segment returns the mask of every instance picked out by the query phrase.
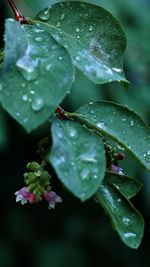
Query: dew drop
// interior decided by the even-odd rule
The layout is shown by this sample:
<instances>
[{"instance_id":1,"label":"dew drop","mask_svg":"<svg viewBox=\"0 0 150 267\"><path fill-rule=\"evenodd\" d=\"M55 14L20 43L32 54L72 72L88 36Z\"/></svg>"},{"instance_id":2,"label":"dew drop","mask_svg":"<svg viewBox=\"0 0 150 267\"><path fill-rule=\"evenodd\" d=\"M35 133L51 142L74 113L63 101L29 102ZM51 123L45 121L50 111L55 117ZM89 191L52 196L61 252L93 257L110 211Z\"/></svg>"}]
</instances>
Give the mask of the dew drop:
<instances>
[{"instance_id":1,"label":"dew drop","mask_svg":"<svg viewBox=\"0 0 150 267\"><path fill-rule=\"evenodd\" d=\"M23 101L27 101L28 100L28 96L26 94L22 96Z\"/></svg>"},{"instance_id":2,"label":"dew drop","mask_svg":"<svg viewBox=\"0 0 150 267\"><path fill-rule=\"evenodd\" d=\"M93 26L89 26L89 32L93 31Z\"/></svg>"},{"instance_id":3,"label":"dew drop","mask_svg":"<svg viewBox=\"0 0 150 267\"><path fill-rule=\"evenodd\" d=\"M77 136L77 131L73 128L69 127L71 128L68 128L68 132L70 137L72 138L76 138Z\"/></svg>"},{"instance_id":4,"label":"dew drop","mask_svg":"<svg viewBox=\"0 0 150 267\"><path fill-rule=\"evenodd\" d=\"M61 17L60 18L61 21L65 19L65 13L62 13Z\"/></svg>"},{"instance_id":5,"label":"dew drop","mask_svg":"<svg viewBox=\"0 0 150 267\"><path fill-rule=\"evenodd\" d=\"M150 163L150 151L148 151L145 156L146 161L149 163Z\"/></svg>"},{"instance_id":6,"label":"dew drop","mask_svg":"<svg viewBox=\"0 0 150 267\"><path fill-rule=\"evenodd\" d=\"M45 10L40 12L38 16L39 16L40 19L46 21L50 19L50 6L49 8Z\"/></svg>"},{"instance_id":7,"label":"dew drop","mask_svg":"<svg viewBox=\"0 0 150 267\"><path fill-rule=\"evenodd\" d=\"M28 118L24 118L23 121L26 125L26 122L27 124Z\"/></svg>"},{"instance_id":8,"label":"dew drop","mask_svg":"<svg viewBox=\"0 0 150 267\"><path fill-rule=\"evenodd\" d=\"M95 125L99 128L101 128L105 129L106 128L106 124L105 123L101 121L102 122L99 122Z\"/></svg>"},{"instance_id":9,"label":"dew drop","mask_svg":"<svg viewBox=\"0 0 150 267\"><path fill-rule=\"evenodd\" d=\"M41 37L36 37L33 39L37 42L42 42L43 40L43 38Z\"/></svg>"},{"instance_id":10,"label":"dew drop","mask_svg":"<svg viewBox=\"0 0 150 267\"><path fill-rule=\"evenodd\" d=\"M80 57L78 56L75 57L76 61L80 61Z\"/></svg>"},{"instance_id":11,"label":"dew drop","mask_svg":"<svg viewBox=\"0 0 150 267\"><path fill-rule=\"evenodd\" d=\"M77 26L75 30L77 31L75 32L80 32L80 30Z\"/></svg>"},{"instance_id":12,"label":"dew drop","mask_svg":"<svg viewBox=\"0 0 150 267\"><path fill-rule=\"evenodd\" d=\"M2 89L2 84L0 82L0 91L2 91L3 87Z\"/></svg>"},{"instance_id":13,"label":"dew drop","mask_svg":"<svg viewBox=\"0 0 150 267\"><path fill-rule=\"evenodd\" d=\"M47 64L49 65L46 65L45 69L47 70L45 71L49 71L51 69L52 65L51 64Z\"/></svg>"},{"instance_id":14,"label":"dew drop","mask_svg":"<svg viewBox=\"0 0 150 267\"><path fill-rule=\"evenodd\" d=\"M130 221L130 219L126 217L123 217L122 220L125 225L129 225Z\"/></svg>"},{"instance_id":15,"label":"dew drop","mask_svg":"<svg viewBox=\"0 0 150 267\"><path fill-rule=\"evenodd\" d=\"M77 35L77 39L79 40L80 39L80 35Z\"/></svg>"},{"instance_id":16,"label":"dew drop","mask_svg":"<svg viewBox=\"0 0 150 267\"><path fill-rule=\"evenodd\" d=\"M34 31L36 33L40 33L45 31L43 29L39 29L35 28Z\"/></svg>"},{"instance_id":17,"label":"dew drop","mask_svg":"<svg viewBox=\"0 0 150 267\"><path fill-rule=\"evenodd\" d=\"M25 55L16 62L16 65L18 69L21 73L25 79L29 81L36 80L39 74L39 72L37 68L34 64L34 61L32 60L31 59L28 55Z\"/></svg>"},{"instance_id":18,"label":"dew drop","mask_svg":"<svg viewBox=\"0 0 150 267\"><path fill-rule=\"evenodd\" d=\"M60 25L60 22L57 22L56 26L59 27L60 27L61 23Z\"/></svg>"},{"instance_id":19,"label":"dew drop","mask_svg":"<svg viewBox=\"0 0 150 267\"><path fill-rule=\"evenodd\" d=\"M17 111L16 116L19 117L20 115L19 111L18 113Z\"/></svg>"},{"instance_id":20,"label":"dew drop","mask_svg":"<svg viewBox=\"0 0 150 267\"><path fill-rule=\"evenodd\" d=\"M32 103L32 110L36 112L41 111L44 107L44 100L41 98L35 98Z\"/></svg>"},{"instance_id":21,"label":"dew drop","mask_svg":"<svg viewBox=\"0 0 150 267\"><path fill-rule=\"evenodd\" d=\"M126 121L126 118L123 118L122 120L123 122Z\"/></svg>"},{"instance_id":22,"label":"dew drop","mask_svg":"<svg viewBox=\"0 0 150 267\"><path fill-rule=\"evenodd\" d=\"M83 169L80 173L81 179L84 180L88 179L89 171L87 168L85 169Z\"/></svg>"},{"instance_id":23,"label":"dew drop","mask_svg":"<svg viewBox=\"0 0 150 267\"><path fill-rule=\"evenodd\" d=\"M25 82L24 84L23 82L21 85L22 88L25 88L26 86Z\"/></svg>"},{"instance_id":24,"label":"dew drop","mask_svg":"<svg viewBox=\"0 0 150 267\"><path fill-rule=\"evenodd\" d=\"M137 235L134 233L132 233L128 232L130 233L125 233L124 236L125 238L134 237Z\"/></svg>"},{"instance_id":25,"label":"dew drop","mask_svg":"<svg viewBox=\"0 0 150 267\"><path fill-rule=\"evenodd\" d=\"M60 57L57 59L62 60L62 56L58 56Z\"/></svg>"},{"instance_id":26,"label":"dew drop","mask_svg":"<svg viewBox=\"0 0 150 267\"><path fill-rule=\"evenodd\" d=\"M121 69L117 68L112 68L113 70L117 72L121 72Z\"/></svg>"},{"instance_id":27,"label":"dew drop","mask_svg":"<svg viewBox=\"0 0 150 267\"><path fill-rule=\"evenodd\" d=\"M36 91L32 90L29 92L33 95L35 92Z\"/></svg>"},{"instance_id":28,"label":"dew drop","mask_svg":"<svg viewBox=\"0 0 150 267\"><path fill-rule=\"evenodd\" d=\"M130 126L133 127L134 125L134 121L132 119L130 122Z\"/></svg>"},{"instance_id":29,"label":"dew drop","mask_svg":"<svg viewBox=\"0 0 150 267\"><path fill-rule=\"evenodd\" d=\"M91 101L90 100L89 105L93 105L94 103L95 102Z\"/></svg>"}]
</instances>

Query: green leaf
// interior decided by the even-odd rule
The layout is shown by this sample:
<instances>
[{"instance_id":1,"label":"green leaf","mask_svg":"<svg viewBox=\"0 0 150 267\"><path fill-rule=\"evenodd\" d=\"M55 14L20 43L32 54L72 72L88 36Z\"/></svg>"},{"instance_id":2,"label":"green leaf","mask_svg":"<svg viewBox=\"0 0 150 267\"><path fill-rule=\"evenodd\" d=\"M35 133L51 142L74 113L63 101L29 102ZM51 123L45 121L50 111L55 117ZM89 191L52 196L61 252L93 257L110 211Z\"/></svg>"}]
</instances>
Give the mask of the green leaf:
<instances>
[{"instance_id":1,"label":"green leaf","mask_svg":"<svg viewBox=\"0 0 150 267\"><path fill-rule=\"evenodd\" d=\"M142 186L140 182L128 176L122 175L117 174L119 173L107 172L105 174L105 180L109 183L113 185L125 198L129 199L136 195L138 193Z\"/></svg>"},{"instance_id":2,"label":"green leaf","mask_svg":"<svg viewBox=\"0 0 150 267\"><path fill-rule=\"evenodd\" d=\"M96 191L104 176L105 169L106 163L104 147L103 143L99 137L98 137L86 128L74 122L68 121L62 121L55 118L52 122L52 133L53 143L52 150L50 154L50 161L56 172L59 178L62 182L72 193L83 201L84 201L91 197Z\"/></svg>"},{"instance_id":3,"label":"green leaf","mask_svg":"<svg viewBox=\"0 0 150 267\"><path fill-rule=\"evenodd\" d=\"M107 11L101 7L88 3L74 2L58 3L50 6L39 13L36 19L38 21L37 25L45 29L60 43L68 50L73 60L74 65L87 75L94 83L105 83L115 81L120 81L127 85L129 84L124 75L123 68L123 56L126 45L126 40L124 32L118 21Z\"/></svg>"},{"instance_id":4,"label":"green leaf","mask_svg":"<svg viewBox=\"0 0 150 267\"><path fill-rule=\"evenodd\" d=\"M84 106L77 110L77 113L73 114L75 116L86 124L90 127L95 129L100 132L117 142L129 151L138 161L145 168L150 171L150 129L136 113L124 106L110 102L103 101L99 101L95 102L91 101L90 103Z\"/></svg>"},{"instance_id":5,"label":"green leaf","mask_svg":"<svg viewBox=\"0 0 150 267\"><path fill-rule=\"evenodd\" d=\"M144 221L142 215L134 208L130 202L126 199L118 192L116 188L115 188L105 180L100 186L96 194L95 195L95 200L100 204L101 204L106 211L109 215L112 221L113 225L118 233L122 241L128 246L135 249L138 248L141 242L143 236L144 230Z\"/></svg>"},{"instance_id":6,"label":"green leaf","mask_svg":"<svg viewBox=\"0 0 150 267\"><path fill-rule=\"evenodd\" d=\"M36 128L46 120L51 115L67 93L71 86L73 81L73 69L71 61L67 51L51 37L48 33L43 30L31 25L21 25L13 19L6 20L5 45L5 57L0 79L1 85L0 99L3 106L28 132Z\"/></svg>"}]
</instances>

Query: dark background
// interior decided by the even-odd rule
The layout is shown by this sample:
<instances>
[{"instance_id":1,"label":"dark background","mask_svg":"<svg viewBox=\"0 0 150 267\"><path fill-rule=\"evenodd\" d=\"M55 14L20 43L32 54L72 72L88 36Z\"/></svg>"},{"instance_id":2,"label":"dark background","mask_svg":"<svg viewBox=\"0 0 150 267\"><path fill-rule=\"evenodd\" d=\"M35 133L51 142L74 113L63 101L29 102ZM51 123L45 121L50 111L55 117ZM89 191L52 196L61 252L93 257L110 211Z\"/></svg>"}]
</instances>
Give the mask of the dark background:
<instances>
[{"instance_id":1,"label":"dark background","mask_svg":"<svg viewBox=\"0 0 150 267\"><path fill-rule=\"evenodd\" d=\"M126 153L126 158L122 165L125 173L137 178L143 183L143 187L141 191L133 200L134 205L143 215L146 223L145 228L145 234L141 245L138 250L132 250L125 246L120 240L117 234L113 231L108 218L100 206L91 200L87 201L83 204L64 189L59 181L55 179L55 175L53 173L53 185L55 190L63 199L63 204L57 206L54 211L49 211L46 203L22 206L15 202L14 192L23 186L23 174L26 170L26 165L28 161L37 159L35 152L37 147L37 143L41 137L49 135L49 127L46 125L30 135L26 134L24 130L7 114L0 108L0 177L1 181L0 188L0 267L22 267L26 266L39 267L74 267L125 266L145 267L150 265L149 255L150 251L150 175L145 171ZM122 24L125 30L127 36L128 44L125 56L125 64L126 76L130 80L131 84L128 91L120 85L116 83L99 86L92 83L78 71L76 81L71 93L62 104L67 110L72 111L90 100L102 99L111 100L122 104L126 104L137 112L150 124L150 1L138 0L128 0L124 1L116 0L96 0L91 2L100 4L110 11L116 16ZM38 11L50 4L59 1L23 0L16 0L15 2L19 9L27 16L34 17ZM4 18L13 16L7 2L0 0L0 16L1 20L0 27L0 48L3 47Z\"/></svg>"}]
</instances>

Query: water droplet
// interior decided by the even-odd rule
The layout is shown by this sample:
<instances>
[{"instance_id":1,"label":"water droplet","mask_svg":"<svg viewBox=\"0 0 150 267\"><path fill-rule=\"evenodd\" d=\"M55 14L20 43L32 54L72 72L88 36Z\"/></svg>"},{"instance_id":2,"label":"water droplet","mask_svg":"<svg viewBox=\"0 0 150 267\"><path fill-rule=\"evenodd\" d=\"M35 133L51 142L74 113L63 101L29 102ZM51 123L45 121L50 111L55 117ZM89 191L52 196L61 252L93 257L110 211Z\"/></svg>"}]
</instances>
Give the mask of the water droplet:
<instances>
[{"instance_id":1,"label":"water droplet","mask_svg":"<svg viewBox=\"0 0 150 267\"><path fill-rule=\"evenodd\" d=\"M130 233L125 233L124 236L125 238L134 237L137 235L134 233L132 233L128 232Z\"/></svg>"},{"instance_id":2,"label":"water droplet","mask_svg":"<svg viewBox=\"0 0 150 267\"><path fill-rule=\"evenodd\" d=\"M26 122L27 124L28 118L24 118L23 121L26 125Z\"/></svg>"},{"instance_id":3,"label":"water droplet","mask_svg":"<svg viewBox=\"0 0 150 267\"><path fill-rule=\"evenodd\" d=\"M60 22L57 22L56 26L59 27L60 27L61 23L60 25Z\"/></svg>"},{"instance_id":4,"label":"water droplet","mask_svg":"<svg viewBox=\"0 0 150 267\"><path fill-rule=\"evenodd\" d=\"M43 38L41 37L36 37L33 39L37 42L42 42L43 40Z\"/></svg>"},{"instance_id":5,"label":"water droplet","mask_svg":"<svg viewBox=\"0 0 150 267\"><path fill-rule=\"evenodd\" d=\"M150 163L150 151L148 151L145 156L146 161L149 163Z\"/></svg>"},{"instance_id":6,"label":"water droplet","mask_svg":"<svg viewBox=\"0 0 150 267\"><path fill-rule=\"evenodd\" d=\"M40 19L46 21L50 19L50 7L40 12L39 15L38 15Z\"/></svg>"},{"instance_id":7,"label":"water droplet","mask_svg":"<svg viewBox=\"0 0 150 267\"><path fill-rule=\"evenodd\" d=\"M62 56L58 56L60 57L57 59L62 60Z\"/></svg>"},{"instance_id":8,"label":"water droplet","mask_svg":"<svg viewBox=\"0 0 150 267\"><path fill-rule=\"evenodd\" d=\"M17 111L16 116L19 117L20 115L19 111L18 113Z\"/></svg>"},{"instance_id":9,"label":"water droplet","mask_svg":"<svg viewBox=\"0 0 150 267\"><path fill-rule=\"evenodd\" d=\"M133 127L134 125L134 121L132 119L130 122L130 126Z\"/></svg>"},{"instance_id":10,"label":"water droplet","mask_svg":"<svg viewBox=\"0 0 150 267\"><path fill-rule=\"evenodd\" d=\"M69 127L68 130L69 136L73 138L77 137L77 131L73 128Z\"/></svg>"},{"instance_id":11,"label":"water droplet","mask_svg":"<svg viewBox=\"0 0 150 267\"><path fill-rule=\"evenodd\" d=\"M39 75L39 70L38 72L37 66L34 65L38 63L34 63L36 62L28 55L25 55L16 62L16 65L18 69L24 77L26 80L31 81L37 79L38 75Z\"/></svg>"},{"instance_id":12,"label":"water droplet","mask_svg":"<svg viewBox=\"0 0 150 267\"><path fill-rule=\"evenodd\" d=\"M26 94L22 96L23 101L27 101L28 100L28 96Z\"/></svg>"},{"instance_id":13,"label":"water droplet","mask_svg":"<svg viewBox=\"0 0 150 267\"><path fill-rule=\"evenodd\" d=\"M2 84L0 82L0 91L2 91Z\"/></svg>"},{"instance_id":14,"label":"water droplet","mask_svg":"<svg viewBox=\"0 0 150 267\"><path fill-rule=\"evenodd\" d=\"M120 202L123 201L119 198L118 197L117 202Z\"/></svg>"},{"instance_id":15,"label":"water droplet","mask_svg":"<svg viewBox=\"0 0 150 267\"><path fill-rule=\"evenodd\" d=\"M80 32L80 30L77 26L75 30L77 31L75 32Z\"/></svg>"},{"instance_id":16,"label":"water droplet","mask_svg":"<svg viewBox=\"0 0 150 267\"><path fill-rule=\"evenodd\" d=\"M52 65L51 64L47 64L49 65L46 65L45 69L47 70L45 71L49 71L51 69Z\"/></svg>"},{"instance_id":17,"label":"water droplet","mask_svg":"<svg viewBox=\"0 0 150 267\"><path fill-rule=\"evenodd\" d=\"M91 32L93 30L93 26L89 26L89 31Z\"/></svg>"},{"instance_id":18,"label":"water droplet","mask_svg":"<svg viewBox=\"0 0 150 267\"><path fill-rule=\"evenodd\" d=\"M130 221L130 219L126 217L123 217L122 220L124 224L129 225Z\"/></svg>"},{"instance_id":19,"label":"water droplet","mask_svg":"<svg viewBox=\"0 0 150 267\"><path fill-rule=\"evenodd\" d=\"M40 33L45 31L43 29L39 29L35 28L34 31L36 33Z\"/></svg>"},{"instance_id":20,"label":"water droplet","mask_svg":"<svg viewBox=\"0 0 150 267\"><path fill-rule=\"evenodd\" d=\"M89 150L89 151L83 153L78 157L84 161L97 163L96 154L95 150L91 147Z\"/></svg>"},{"instance_id":21,"label":"water droplet","mask_svg":"<svg viewBox=\"0 0 150 267\"><path fill-rule=\"evenodd\" d=\"M94 110L91 110L91 114L94 114Z\"/></svg>"},{"instance_id":22,"label":"water droplet","mask_svg":"<svg viewBox=\"0 0 150 267\"><path fill-rule=\"evenodd\" d=\"M85 169L83 169L80 173L81 179L84 180L88 179L89 171L86 167Z\"/></svg>"},{"instance_id":23,"label":"water droplet","mask_svg":"<svg viewBox=\"0 0 150 267\"><path fill-rule=\"evenodd\" d=\"M117 68L112 68L113 70L117 72L121 72L121 69Z\"/></svg>"},{"instance_id":24,"label":"water droplet","mask_svg":"<svg viewBox=\"0 0 150 267\"><path fill-rule=\"evenodd\" d=\"M123 122L126 121L126 118L123 118L122 120Z\"/></svg>"},{"instance_id":25,"label":"water droplet","mask_svg":"<svg viewBox=\"0 0 150 267\"><path fill-rule=\"evenodd\" d=\"M62 13L61 17L60 18L61 21L65 19L65 13Z\"/></svg>"},{"instance_id":26,"label":"water droplet","mask_svg":"<svg viewBox=\"0 0 150 267\"><path fill-rule=\"evenodd\" d=\"M44 100L41 98L35 98L32 103L32 110L36 112L41 111L44 107Z\"/></svg>"},{"instance_id":27,"label":"water droplet","mask_svg":"<svg viewBox=\"0 0 150 267\"><path fill-rule=\"evenodd\" d=\"M77 39L79 40L80 39L80 35L77 35Z\"/></svg>"},{"instance_id":28,"label":"water droplet","mask_svg":"<svg viewBox=\"0 0 150 267\"><path fill-rule=\"evenodd\" d=\"M33 95L35 92L36 91L32 90L29 92Z\"/></svg>"},{"instance_id":29,"label":"water droplet","mask_svg":"<svg viewBox=\"0 0 150 267\"><path fill-rule=\"evenodd\" d=\"M21 85L22 88L25 88L26 86L25 82L24 84L23 82Z\"/></svg>"},{"instance_id":30,"label":"water droplet","mask_svg":"<svg viewBox=\"0 0 150 267\"><path fill-rule=\"evenodd\" d=\"M89 105L93 105L94 103L95 102L91 101L90 100Z\"/></svg>"},{"instance_id":31,"label":"water droplet","mask_svg":"<svg viewBox=\"0 0 150 267\"><path fill-rule=\"evenodd\" d=\"M74 58L78 61L80 61L80 57L78 56L77 56Z\"/></svg>"},{"instance_id":32,"label":"water droplet","mask_svg":"<svg viewBox=\"0 0 150 267\"><path fill-rule=\"evenodd\" d=\"M101 128L105 129L106 128L106 124L103 122L99 122L95 125L99 128Z\"/></svg>"},{"instance_id":33,"label":"water droplet","mask_svg":"<svg viewBox=\"0 0 150 267\"><path fill-rule=\"evenodd\" d=\"M99 178L98 177L96 174L92 177L95 179Z\"/></svg>"}]
</instances>

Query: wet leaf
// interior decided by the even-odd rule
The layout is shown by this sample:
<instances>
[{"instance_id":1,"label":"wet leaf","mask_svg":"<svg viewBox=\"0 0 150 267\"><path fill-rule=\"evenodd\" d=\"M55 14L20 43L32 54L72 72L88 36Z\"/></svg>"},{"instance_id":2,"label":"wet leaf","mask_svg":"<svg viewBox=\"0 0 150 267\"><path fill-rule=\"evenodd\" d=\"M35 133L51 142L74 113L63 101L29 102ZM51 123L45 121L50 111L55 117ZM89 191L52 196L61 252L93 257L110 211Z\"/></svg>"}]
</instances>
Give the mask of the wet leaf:
<instances>
[{"instance_id":1,"label":"wet leaf","mask_svg":"<svg viewBox=\"0 0 150 267\"><path fill-rule=\"evenodd\" d=\"M104 176L105 169L106 163L104 147L103 143L99 137L98 137L86 128L74 122L68 121L62 121L55 118L52 123L52 133L53 143L52 150L50 154L50 161L56 172L59 178L62 182L72 193L83 201L91 197L96 191L102 180Z\"/></svg>"},{"instance_id":2,"label":"wet leaf","mask_svg":"<svg viewBox=\"0 0 150 267\"><path fill-rule=\"evenodd\" d=\"M120 81L127 85L129 84L124 75L123 68L123 56L126 45L126 40L124 32L118 21L107 11L101 7L89 3L75 2L69 2L65 3L58 3L50 6L39 13L36 19L38 26L42 27L46 30L60 43L68 50L73 60L74 65L87 75L94 83L105 83L115 81Z\"/></svg>"},{"instance_id":3,"label":"wet leaf","mask_svg":"<svg viewBox=\"0 0 150 267\"><path fill-rule=\"evenodd\" d=\"M120 175L116 173L110 172L106 172L105 175L105 180L109 183L113 185L125 198L129 199L136 195L138 193L142 186L140 182L135 179L132 178L128 176L122 175Z\"/></svg>"},{"instance_id":4,"label":"wet leaf","mask_svg":"<svg viewBox=\"0 0 150 267\"><path fill-rule=\"evenodd\" d=\"M141 242L143 236L144 230L144 221L142 215L133 207L131 203L120 194L120 192L105 180L106 181L103 181L95 195L95 199L106 211L110 217L112 221L113 225L118 233L121 239L125 244L131 248L136 249L138 248Z\"/></svg>"},{"instance_id":5,"label":"wet leaf","mask_svg":"<svg viewBox=\"0 0 150 267\"><path fill-rule=\"evenodd\" d=\"M93 101L88 104L78 109L76 116L78 118L90 127L95 129L100 132L117 142L131 153L138 161L145 168L150 171L150 129L136 113L124 106L110 102L102 101L93 102Z\"/></svg>"},{"instance_id":6,"label":"wet leaf","mask_svg":"<svg viewBox=\"0 0 150 267\"><path fill-rule=\"evenodd\" d=\"M0 99L3 106L11 115L14 118L29 132L36 128L46 120L47 120L67 93L72 84L73 78L73 67L69 56L66 50L59 44L46 32L42 29L37 28L36 26L26 25L22 26L13 19L6 20L5 45L5 57L0 79L1 85Z\"/></svg>"}]
</instances>

